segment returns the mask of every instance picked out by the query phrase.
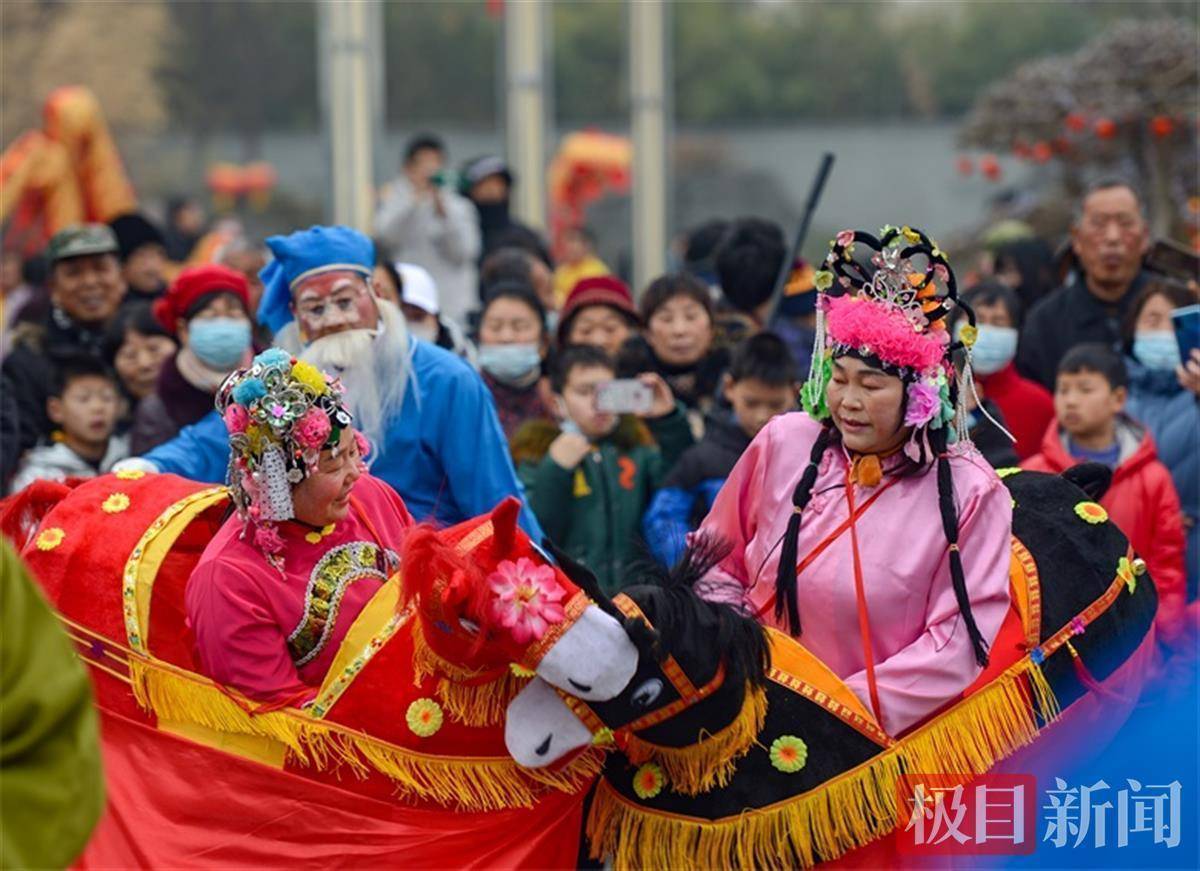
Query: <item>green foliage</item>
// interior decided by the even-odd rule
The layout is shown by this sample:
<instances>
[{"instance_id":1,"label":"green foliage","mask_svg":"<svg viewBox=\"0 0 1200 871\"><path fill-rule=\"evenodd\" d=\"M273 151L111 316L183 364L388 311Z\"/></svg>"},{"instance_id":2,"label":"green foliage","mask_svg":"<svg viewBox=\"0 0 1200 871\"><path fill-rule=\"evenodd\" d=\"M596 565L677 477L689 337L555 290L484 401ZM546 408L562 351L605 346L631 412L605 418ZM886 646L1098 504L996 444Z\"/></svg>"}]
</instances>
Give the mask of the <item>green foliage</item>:
<instances>
[{"instance_id":1,"label":"green foliage","mask_svg":"<svg viewBox=\"0 0 1200 871\"><path fill-rule=\"evenodd\" d=\"M1195 19L1195 3L1169 0L1051 2L1047 0L976 0L958 3L826 2L819 0L772 3L710 0L668 5L673 114L679 123L787 122L800 119L873 118L962 114L986 86L1029 59L1076 50L1120 17L1173 15ZM256 130L312 126L318 113L315 5L309 3L210 0L169 4L176 31L162 75L173 121L192 130ZM409 0L384 4L387 125L410 128L434 122L492 125L503 124L503 21L489 15L484 0ZM624 0L553 3L547 10L554 118L564 125L619 122L628 115L627 10Z\"/></svg>"},{"instance_id":2,"label":"green foliage","mask_svg":"<svg viewBox=\"0 0 1200 871\"><path fill-rule=\"evenodd\" d=\"M172 121L180 127L202 134L220 130L236 130L246 137L252 150L254 138L264 130L315 124L319 112L315 56L316 34L316 9L312 4L284 2L232 2L225 0L168 4L173 30L160 73Z\"/></svg>"}]
</instances>

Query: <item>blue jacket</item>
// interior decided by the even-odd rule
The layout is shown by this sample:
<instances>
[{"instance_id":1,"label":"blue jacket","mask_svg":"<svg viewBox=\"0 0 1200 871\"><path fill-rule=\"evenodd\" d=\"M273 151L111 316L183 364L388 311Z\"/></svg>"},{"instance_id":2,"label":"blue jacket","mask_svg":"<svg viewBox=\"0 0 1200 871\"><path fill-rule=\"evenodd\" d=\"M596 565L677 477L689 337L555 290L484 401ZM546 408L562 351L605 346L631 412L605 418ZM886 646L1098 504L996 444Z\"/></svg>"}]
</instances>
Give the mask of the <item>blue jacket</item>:
<instances>
[{"instance_id":1,"label":"blue jacket","mask_svg":"<svg viewBox=\"0 0 1200 871\"><path fill-rule=\"evenodd\" d=\"M431 344L415 339L411 360L415 383L406 391L401 409L371 465L372 474L386 481L401 495L414 518L448 525L488 512L510 494L525 500L523 488L516 475L491 396L478 374L458 356ZM229 453L228 440L223 421L214 411L195 424L184 428L176 438L144 455L161 470L203 482L225 482ZM521 512L521 527L539 544L544 533L526 503Z\"/></svg>"},{"instance_id":2,"label":"blue jacket","mask_svg":"<svg viewBox=\"0 0 1200 871\"><path fill-rule=\"evenodd\" d=\"M1154 441L1159 459L1169 470L1179 496L1181 507L1187 521L1185 532L1187 537L1186 566L1189 599L1195 596L1200 575L1200 529L1197 525L1200 514L1200 404L1193 394L1181 387L1173 371L1150 370L1132 358L1126 358L1130 382L1126 412L1147 427Z\"/></svg>"},{"instance_id":3,"label":"blue jacket","mask_svg":"<svg viewBox=\"0 0 1200 871\"><path fill-rule=\"evenodd\" d=\"M703 439L685 451L654 496L643 518L642 524L643 534L655 559L665 566L673 566L684 553L687 533L696 529L711 507L717 494L750 440L730 413L709 416Z\"/></svg>"}]
</instances>

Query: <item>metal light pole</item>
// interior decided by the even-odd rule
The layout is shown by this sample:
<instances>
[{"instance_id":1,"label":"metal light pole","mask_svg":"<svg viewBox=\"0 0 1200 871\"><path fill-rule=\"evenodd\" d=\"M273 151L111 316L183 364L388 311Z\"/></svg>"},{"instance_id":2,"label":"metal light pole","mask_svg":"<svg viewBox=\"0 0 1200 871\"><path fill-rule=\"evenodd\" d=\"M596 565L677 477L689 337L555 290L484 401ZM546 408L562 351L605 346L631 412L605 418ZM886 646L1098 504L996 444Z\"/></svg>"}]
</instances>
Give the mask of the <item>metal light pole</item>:
<instances>
[{"instance_id":1,"label":"metal light pole","mask_svg":"<svg viewBox=\"0 0 1200 871\"><path fill-rule=\"evenodd\" d=\"M632 0L629 4L630 52L630 75L633 151L632 194L634 287L641 288L665 270L667 245L666 144L667 94L666 89L666 31L664 3L659 0Z\"/></svg>"},{"instance_id":2,"label":"metal light pole","mask_svg":"<svg viewBox=\"0 0 1200 871\"><path fill-rule=\"evenodd\" d=\"M511 0L504 5L507 159L517 179L512 201L514 216L534 227L546 227L546 184L545 163L546 145L545 90L545 4L540 0Z\"/></svg>"},{"instance_id":3,"label":"metal light pole","mask_svg":"<svg viewBox=\"0 0 1200 871\"><path fill-rule=\"evenodd\" d=\"M373 217L373 146L377 128L377 103L373 96L378 77L378 61L372 59L372 49L378 51L382 22L382 6L375 2L347 2L343 0L321 0L319 5L318 32L323 112L326 128L332 189L332 220L370 234Z\"/></svg>"}]
</instances>

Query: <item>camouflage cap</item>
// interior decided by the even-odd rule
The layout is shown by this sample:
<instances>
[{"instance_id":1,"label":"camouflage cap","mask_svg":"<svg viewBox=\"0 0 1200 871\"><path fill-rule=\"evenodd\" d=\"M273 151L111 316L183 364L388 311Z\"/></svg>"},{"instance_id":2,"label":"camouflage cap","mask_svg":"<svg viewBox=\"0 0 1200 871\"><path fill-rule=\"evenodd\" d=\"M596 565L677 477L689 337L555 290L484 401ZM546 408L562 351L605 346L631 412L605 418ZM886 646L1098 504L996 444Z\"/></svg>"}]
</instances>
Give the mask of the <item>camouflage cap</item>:
<instances>
[{"instance_id":1,"label":"camouflage cap","mask_svg":"<svg viewBox=\"0 0 1200 871\"><path fill-rule=\"evenodd\" d=\"M62 260L80 256L110 253L116 255L120 251L115 233L107 225L93 223L69 226L55 234L48 244L46 255L51 266Z\"/></svg>"}]
</instances>

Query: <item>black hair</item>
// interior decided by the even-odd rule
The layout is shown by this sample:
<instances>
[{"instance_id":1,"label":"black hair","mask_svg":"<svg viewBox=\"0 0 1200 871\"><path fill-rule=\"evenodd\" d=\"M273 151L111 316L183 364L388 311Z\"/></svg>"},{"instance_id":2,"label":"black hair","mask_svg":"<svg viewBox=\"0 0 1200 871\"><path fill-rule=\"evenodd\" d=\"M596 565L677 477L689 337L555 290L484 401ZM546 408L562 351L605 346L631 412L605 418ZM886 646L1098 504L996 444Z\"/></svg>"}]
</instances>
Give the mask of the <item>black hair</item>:
<instances>
[{"instance_id":1,"label":"black hair","mask_svg":"<svg viewBox=\"0 0 1200 871\"><path fill-rule=\"evenodd\" d=\"M742 341L734 348L728 373L733 383L751 378L772 387L792 386L797 377L795 361L786 344L775 333L761 332Z\"/></svg>"},{"instance_id":2,"label":"black hair","mask_svg":"<svg viewBox=\"0 0 1200 871\"><path fill-rule=\"evenodd\" d=\"M38 254L23 260L21 272L23 282L37 288L45 287L49 276L50 266L48 259L42 254Z\"/></svg>"},{"instance_id":3,"label":"black hair","mask_svg":"<svg viewBox=\"0 0 1200 871\"><path fill-rule=\"evenodd\" d=\"M792 493L793 510L781 543L774 608L776 619L795 636L802 634L797 594L798 541L803 511L809 504L824 453L839 436L832 422L826 420L813 444L808 462ZM958 546L958 512L955 499L948 449L949 433L952 423L948 422L939 428L927 428L927 439L936 461L939 512L949 551L948 556L953 590L967 630L976 662L984 667L988 662L987 647L973 615ZM958 299L952 274L947 266L947 296L944 302L925 316L934 319L944 316L946 306L956 302L964 311L971 325L975 325L975 315L968 302ZM900 231L892 229L880 239L857 231L854 240L876 251L885 249ZM855 262L839 259L834 265L835 271L854 280L854 269L858 268L858 279L864 282L870 279ZM935 258L932 242L922 234L918 245ZM949 387L951 404L957 406L957 380L952 380ZM948 352L952 353L962 348L961 342L951 342Z\"/></svg>"},{"instance_id":4,"label":"black hair","mask_svg":"<svg viewBox=\"0 0 1200 871\"><path fill-rule=\"evenodd\" d=\"M546 313L545 308L530 284L526 281L516 280L502 280L488 286L484 296L483 306L480 312L480 324L490 307L495 301L506 298L516 300L526 305L535 312L542 333L546 333Z\"/></svg>"},{"instance_id":5,"label":"black hair","mask_svg":"<svg viewBox=\"0 0 1200 871\"><path fill-rule=\"evenodd\" d=\"M1023 321L1023 307L1017 292L1007 285L995 279L986 279L974 285L963 294L961 300L976 309L981 305L991 306L999 303L1003 305L1008 313L1013 327L1019 329ZM949 326L952 332L963 316L963 311L956 309L953 314Z\"/></svg>"},{"instance_id":6,"label":"black hair","mask_svg":"<svg viewBox=\"0 0 1200 871\"><path fill-rule=\"evenodd\" d=\"M484 258L480 266L479 281L481 299L487 299L489 287L500 282L517 282L532 286L531 273L535 255L523 248L512 246L497 247Z\"/></svg>"},{"instance_id":7,"label":"black hair","mask_svg":"<svg viewBox=\"0 0 1200 871\"><path fill-rule=\"evenodd\" d=\"M1078 225L1082 219L1085 201L1096 192L1118 188L1124 188L1130 191L1136 200L1139 213L1145 221L1146 215L1145 200L1139 187L1133 180L1125 176L1113 174L1099 177L1088 183L1075 205L1072 225Z\"/></svg>"},{"instance_id":8,"label":"black hair","mask_svg":"<svg viewBox=\"0 0 1200 871\"><path fill-rule=\"evenodd\" d=\"M121 306L106 330L102 346L104 358L111 366L124 343L127 332L132 330L147 336L162 336L176 341L175 337L162 326L152 313L151 304L143 302Z\"/></svg>"},{"instance_id":9,"label":"black hair","mask_svg":"<svg viewBox=\"0 0 1200 871\"><path fill-rule=\"evenodd\" d=\"M200 295L190 304L184 312L182 318L185 322L189 322L209 305L220 298L228 298L236 302L246 315L251 317L246 305L240 296L231 290L222 290L218 289Z\"/></svg>"},{"instance_id":10,"label":"black hair","mask_svg":"<svg viewBox=\"0 0 1200 871\"><path fill-rule=\"evenodd\" d=\"M1054 273L1054 251L1045 240L1036 237L1010 241L999 246L994 255L994 269L998 272L1013 267L1021 277L1016 293L1025 306L1030 306L1054 289L1056 283Z\"/></svg>"},{"instance_id":11,"label":"black hair","mask_svg":"<svg viewBox=\"0 0 1200 871\"><path fill-rule=\"evenodd\" d=\"M544 239L536 232L530 228L519 224L511 224L495 233L489 241L489 250L494 251L504 248L513 248L524 251L532 257L542 261L549 269L554 269L554 262Z\"/></svg>"},{"instance_id":12,"label":"black hair","mask_svg":"<svg viewBox=\"0 0 1200 871\"><path fill-rule=\"evenodd\" d=\"M702 265L713 258L729 230L730 225L728 221L721 219L714 219L698 225L687 232L684 259L685 263L690 267L694 265Z\"/></svg>"},{"instance_id":13,"label":"black hair","mask_svg":"<svg viewBox=\"0 0 1200 871\"><path fill-rule=\"evenodd\" d=\"M1145 305L1156 296L1164 296L1174 309L1181 308L1200 302L1200 297L1189 286L1164 278L1154 278L1144 283L1128 309L1122 322L1122 337L1127 350L1131 348L1136 330L1136 324Z\"/></svg>"},{"instance_id":14,"label":"black hair","mask_svg":"<svg viewBox=\"0 0 1200 871\"><path fill-rule=\"evenodd\" d=\"M670 273L654 279L645 290L641 298L640 311L643 324L648 324L654 313L673 298L680 296L690 298L704 307L711 321L715 321L715 312L712 299L706 286L692 275L685 273Z\"/></svg>"},{"instance_id":15,"label":"black hair","mask_svg":"<svg viewBox=\"0 0 1200 871\"><path fill-rule=\"evenodd\" d=\"M411 162L418 152L424 150L433 150L445 156L446 150L444 141L434 133L423 132L415 135L408 140L405 146L403 161L406 165Z\"/></svg>"},{"instance_id":16,"label":"black hair","mask_svg":"<svg viewBox=\"0 0 1200 871\"><path fill-rule=\"evenodd\" d=\"M1056 375L1077 374L1087 372L1094 372L1104 377L1111 389L1128 387L1128 372L1124 361L1121 356L1109 347L1100 343L1084 343L1073 347L1064 355L1056 370Z\"/></svg>"},{"instance_id":17,"label":"black hair","mask_svg":"<svg viewBox=\"0 0 1200 871\"><path fill-rule=\"evenodd\" d=\"M102 378L112 383L114 387L119 386L119 380L111 368L101 359L93 355L79 352L56 358L48 396L59 399L74 380L86 377L95 377Z\"/></svg>"},{"instance_id":18,"label":"black hair","mask_svg":"<svg viewBox=\"0 0 1200 871\"><path fill-rule=\"evenodd\" d=\"M551 373L551 388L554 393L562 393L573 369L578 368L605 368L615 372L616 364L610 355L601 347L589 345L568 345L557 354Z\"/></svg>"},{"instance_id":19,"label":"black hair","mask_svg":"<svg viewBox=\"0 0 1200 871\"><path fill-rule=\"evenodd\" d=\"M735 309L749 314L770 299L787 252L783 232L776 223L757 218L743 218L735 222L716 254L716 273L724 296Z\"/></svg>"}]
</instances>

